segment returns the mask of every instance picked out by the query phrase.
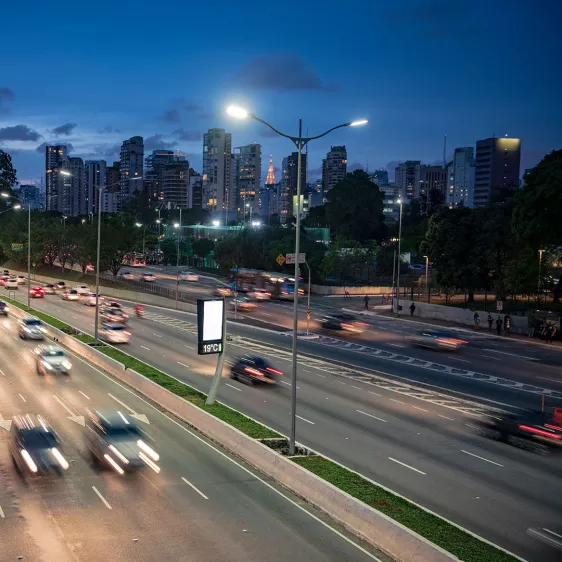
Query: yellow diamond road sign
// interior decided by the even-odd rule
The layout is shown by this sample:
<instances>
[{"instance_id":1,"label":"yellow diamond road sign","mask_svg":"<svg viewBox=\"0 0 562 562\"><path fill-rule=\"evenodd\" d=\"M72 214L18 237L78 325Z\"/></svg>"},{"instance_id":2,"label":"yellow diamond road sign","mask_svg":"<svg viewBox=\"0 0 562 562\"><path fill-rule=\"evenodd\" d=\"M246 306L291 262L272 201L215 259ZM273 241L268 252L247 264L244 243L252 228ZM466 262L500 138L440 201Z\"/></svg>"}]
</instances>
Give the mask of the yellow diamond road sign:
<instances>
[{"instance_id":1,"label":"yellow diamond road sign","mask_svg":"<svg viewBox=\"0 0 562 562\"><path fill-rule=\"evenodd\" d=\"M281 266L282 265L285 263L285 258L283 254L279 254L279 255L276 259L277 263Z\"/></svg>"}]
</instances>

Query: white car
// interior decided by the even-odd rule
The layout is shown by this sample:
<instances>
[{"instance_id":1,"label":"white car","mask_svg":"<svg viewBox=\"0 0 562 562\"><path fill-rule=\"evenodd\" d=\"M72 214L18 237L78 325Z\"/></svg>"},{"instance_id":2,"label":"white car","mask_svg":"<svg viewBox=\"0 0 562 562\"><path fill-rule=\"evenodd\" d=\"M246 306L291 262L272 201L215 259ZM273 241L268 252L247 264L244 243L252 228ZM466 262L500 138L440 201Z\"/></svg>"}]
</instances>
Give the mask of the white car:
<instances>
[{"instance_id":1,"label":"white car","mask_svg":"<svg viewBox=\"0 0 562 562\"><path fill-rule=\"evenodd\" d=\"M125 271L122 275L123 279L128 280L134 280L134 275L133 273L129 271Z\"/></svg>"},{"instance_id":2,"label":"white car","mask_svg":"<svg viewBox=\"0 0 562 562\"><path fill-rule=\"evenodd\" d=\"M17 278L10 278L5 282L4 287L7 289L18 289L19 285Z\"/></svg>"},{"instance_id":3,"label":"white car","mask_svg":"<svg viewBox=\"0 0 562 562\"><path fill-rule=\"evenodd\" d=\"M48 345L44 346L40 346L35 350L36 358L36 370L37 374L41 375L61 373L69 376L72 365L64 352L60 347L52 345Z\"/></svg>"},{"instance_id":4,"label":"white car","mask_svg":"<svg viewBox=\"0 0 562 562\"><path fill-rule=\"evenodd\" d=\"M28 339L43 340L45 336L46 330L41 320L37 318L31 317L27 317L20 321L19 324L18 330L20 338L24 339Z\"/></svg>"},{"instance_id":5,"label":"white car","mask_svg":"<svg viewBox=\"0 0 562 562\"><path fill-rule=\"evenodd\" d=\"M26 276L22 275L18 275L17 278L17 280L18 284L23 285L24 285L27 283L27 279Z\"/></svg>"},{"instance_id":6,"label":"white car","mask_svg":"<svg viewBox=\"0 0 562 562\"><path fill-rule=\"evenodd\" d=\"M82 284L80 284L74 287L74 289L81 295L89 294L91 291L90 287L88 285Z\"/></svg>"},{"instance_id":7,"label":"white car","mask_svg":"<svg viewBox=\"0 0 562 562\"><path fill-rule=\"evenodd\" d=\"M95 291L94 293L91 292L84 295L84 304L87 306L96 306L96 295ZM104 300L104 297L100 294L97 299L99 303L100 307Z\"/></svg>"},{"instance_id":8,"label":"white car","mask_svg":"<svg viewBox=\"0 0 562 562\"><path fill-rule=\"evenodd\" d=\"M258 301L263 301L270 300L271 298L271 294L268 290L256 288L248 292L247 295L249 298Z\"/></svg>"},{"instance_id":9,"label":"white car","mask_svg":"<svg viewBox=\"0 0 562 562\"><path fill-rule=\"evenodd\" d=\"M71 301L76 301L80 299L81 295L74 289L66 291L65 291L62 296L63 301L64 300Z\"/></svg>"},{"instance_id":10,"label":"white car","mask_svg":"<svg viewBox=\"0 0 562 562\"><path fill-rule=\"evenodd\" d=\"M109 343L130 343L131 338L131 334L126 328L123 324L115 323L103 323L99 333L100 339Z\"/></svg>"},{"instance_id":11,"label":"white car","mask_svg":"<svg viewBox=\"0 0 562 562\"><path fill-rule=\"evenodd\" d=\"M46 294L55 294L56 290L56 286L52 284L47 284L43 287L45 295Z\"/></svg>"},{"instance_id":12,"label":"white car","mask_svg":"<svg viewBox=\"0 0 562 562\"><path fill-rule=\"evenodd\" d=\"M142 281L147 282L154 282L156 281L156 277L154 274L150 273L144 273L142 276Z\"/></svg>"},{"instance_id":13,"label":"white car","mask_svg":"<svg viewBox=\"0 0 562 562\"><path fill-rule=\"evenodd\" d=\"M179 278L181 280L193 282L198 282L199 280L199 275L195 273L188 271L184 271L180 273Z\"/></svg>"}]
</instances>

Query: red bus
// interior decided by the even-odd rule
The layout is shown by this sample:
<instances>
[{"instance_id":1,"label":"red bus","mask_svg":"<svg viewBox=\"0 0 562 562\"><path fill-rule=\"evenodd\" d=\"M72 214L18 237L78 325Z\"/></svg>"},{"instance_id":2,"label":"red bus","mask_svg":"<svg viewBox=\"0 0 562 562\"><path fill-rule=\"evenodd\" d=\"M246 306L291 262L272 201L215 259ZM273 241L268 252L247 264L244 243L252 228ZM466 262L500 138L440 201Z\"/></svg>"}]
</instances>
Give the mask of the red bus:
<instances>
[{"instance_id":1,"label":"red bus","mask_svg":"<svg viewBox=\"0 0 562 562\"><path fill-rule=\"evenodd\" d=\"M130 267L146 267L146 258L143 253L134 252L132 253L125 254L123 261L123 264Z\"/></svg>"}]
</instances>

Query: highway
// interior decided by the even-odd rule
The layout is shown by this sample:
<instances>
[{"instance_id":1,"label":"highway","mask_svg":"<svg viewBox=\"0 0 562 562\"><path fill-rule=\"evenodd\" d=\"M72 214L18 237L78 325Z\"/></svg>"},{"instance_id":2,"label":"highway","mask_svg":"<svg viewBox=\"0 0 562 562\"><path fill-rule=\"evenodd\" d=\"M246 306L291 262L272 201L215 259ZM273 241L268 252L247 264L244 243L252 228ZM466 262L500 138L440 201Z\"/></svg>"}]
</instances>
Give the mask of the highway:
<instances>
[{"instance_id":1,"label":"highway","mask_svg":"<svg viewBox=\"0 0 562 562\"><path fill-rule=\"evenodd\" d=\"M562 503L560 492L561 467L558 457L544 457L503 444L487 440L475 434L471 421L484 413L481 407L415 387L398 386L392 379L420 381L437 387L454 386L454 390L514 407L533 404L541 398L536 393L470 377L436 371L433 365L457 366L460 358L474 363L473 369L500 378L507 363L513 375L538 382L538 371L555 382L543 381L546 390L556 391L561 369L537 361L556 361L556 351L540 348L529 358L507 355L505 361L487 361L478 342L459 357L405 347L403 332L408 323L384 320L383 331L375 324L359 338L361 345L324 335L323 339L299 342L300 350L311 355L300 359L298 377L298 440L478 534L531 561L553 562L558 556L528 537L525 532L528 527L547 527L561 517ZM124 350L203 391L208 391L217 357L196 355L195 315L145 306L147 313L144 319L131 318L132 343ZM219 400L286 434L289 424L290 338L285 334L229 322L228 331L234 338L227 352L227 365L244 353L255 353L270 359L285 375L277 388L250 387L225 378L219 390ZM89 333L93 331L93 309L49 295L33 302L35 306ZM487 340L481 344L494 351L509 353L495 341ZM374 343L385 355L366 352ZM390 357L397 353L414 361L408 362ZM378 379L372 370L390 375ZM270 302L267 307L285 306ZM560 403L554 396L550 401Z\"/></svg>"},{"instance_id":2,"label":"highway","mask_svg":"<svg viewBox=\"0 0 562 562\"><path fill-rule=\"evenodd\" d=\"M152 406L136 394L73 355L71 375L39 377L35 371L33 350L38 342L21 341L17 336L16 320L0 319L0 468L2 483L0 490L0 560L22 560L30 562L88 562L130 560L149 562L166 559L175 561L258 560L361 560L387 560L352 538L286 492L277 488L257 473L215 446L186 426ZM144 429L154 441L161 458L159 474L149 469L140 474L122 477L113 472L93 469L83 439L84 428L75 421L87 408L125 410L139 415ZM39 412L60 435L70 467L63 478L23 481L13 468L7 449L7 430L13 415Z\"/></svg>"}]
</instances>

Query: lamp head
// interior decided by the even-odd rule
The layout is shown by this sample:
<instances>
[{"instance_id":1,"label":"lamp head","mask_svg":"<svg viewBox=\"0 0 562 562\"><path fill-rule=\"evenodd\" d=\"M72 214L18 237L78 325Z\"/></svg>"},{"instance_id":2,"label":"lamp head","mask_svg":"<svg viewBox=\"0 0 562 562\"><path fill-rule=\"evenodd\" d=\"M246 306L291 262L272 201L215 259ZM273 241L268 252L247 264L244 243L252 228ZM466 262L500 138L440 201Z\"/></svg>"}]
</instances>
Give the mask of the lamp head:
<instances>
[{"instance_id":1,"label":"lamp head","mask_svg":"<svg viewBox=\"0 0 562 562\"><path fill-rule=\"evenodd\" d=\"M233 105L229 105L226 110L227 114L231 116L232 117L239 119L245 119L249 116L249 112L245 109L241 107Z\"/></svg>"},{"instance_id":2,"label":"lamp head","mask_svg":"<svg viewBox=\"0 0 562 562\"><path fill-rule=\"evenodd\" d=\"M359 126L364 125L368 123L368 120L366 119L360 119L362 120L357 120L350 123L350 126Z\"/></svg>"}]
</instances>

